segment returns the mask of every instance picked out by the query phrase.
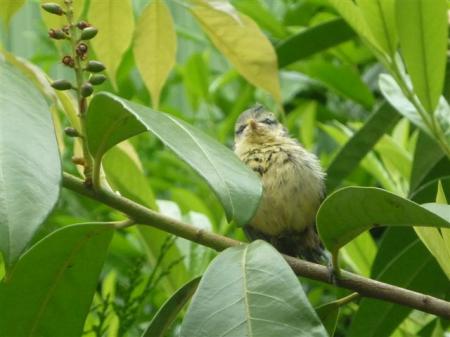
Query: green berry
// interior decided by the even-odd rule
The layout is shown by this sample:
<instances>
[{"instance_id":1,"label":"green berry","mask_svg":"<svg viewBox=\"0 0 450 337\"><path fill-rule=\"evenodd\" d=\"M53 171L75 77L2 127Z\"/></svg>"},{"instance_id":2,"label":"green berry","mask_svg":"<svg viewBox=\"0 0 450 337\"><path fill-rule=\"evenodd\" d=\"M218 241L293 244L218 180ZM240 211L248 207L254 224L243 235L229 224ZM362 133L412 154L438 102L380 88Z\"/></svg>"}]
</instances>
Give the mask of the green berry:
<instances>
[{"instance_id":1,"label":"green berry","mask_svg":"<svg viewBox=\"0 0 450 337\"><path fill-rule=\"evenodd\" d=\"M99 85L103 83L106 79L106 76L105 76L101 74L94 74L96 75L92 75L89 79L89 82L93 85Z\"/></svg>"},{"instance_id":2,"label":"green berry","mask_svg":"<svg viewBox=\"0 0 450 337\"><path fill-rule=\"evenodd\" d=\"M57 29L58 30L52 29L51 28L48 32L49 37L58 40L64 39L66 38L66 34L61 30Z\"/></svg>"},{"instance_id":3,"label":"green berry","mask_svg":"<svg viewBox=\"0 0 450 337\"><path fill-rule=\"evenodd\" d=\"M54 89L63 91L64 90L68 90L73 88L72 84L69 81L65 80L57 80L53 82L52 81L51 85Z\"/></svg>"},{"instance_id":4,"label":"green berry","mask_svg":"<svg viewBox=\"0 0 450 337\"><path fill-rule=\"evenodd\" d=\"M105 67L101 62L97 61L89 61L86 66L85 69L85 70L89 72L96 73L103 71L105 68Z\"/></svg>"},{"instance_id":5,"label":"green berry","mask_svg":"<svg viewBox=\"0 0 450 337\"><path fill-rule=\"evenodd\" d=\"M41 7L46 11L52 14L58 15L62 16L65 12L64 11L58 4L54 3L43 3Z\"/></svg>"},{"instance_id":6,"label":"green berry","mask_svg":"<svg viewBox=\"0 0 450 337\"><path fill-rule=\"evenodd\" d=\"M93 92L94 89L90 83L84 83L81 88L81 92L80 92L82 97L86 97L90 96Z\"/></svg>"},{"instance_id":7,"label":"green berry","mask_svg":"<svg viewBox=\"0 0 450 337\"><path fill-rule=\"evenodd\" d=\"M89 40L96 36L98 32L98 30L94 27L86 27L88 28L84 28L81 33L81 40Z\"/></svg>"}]
</instances>

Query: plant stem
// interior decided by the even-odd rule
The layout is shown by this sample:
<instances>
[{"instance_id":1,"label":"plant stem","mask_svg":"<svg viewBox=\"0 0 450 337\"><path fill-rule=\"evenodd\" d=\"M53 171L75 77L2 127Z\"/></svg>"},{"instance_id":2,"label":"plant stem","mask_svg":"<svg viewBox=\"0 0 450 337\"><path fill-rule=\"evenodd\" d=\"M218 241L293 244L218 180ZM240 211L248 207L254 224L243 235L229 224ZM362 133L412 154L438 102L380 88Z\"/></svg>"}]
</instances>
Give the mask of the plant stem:
<instances>
[{"instance_id":1,"label":"plant stem","mask_svg":"<svg viewBox=\"0 0 450 337\"><path fill-rule=\"evenodd\" d=\"M95 191L86 187L81 180L64 172L63 179L63 186L80 194L100 202L126 214L137 223L154 227L208 247L221 251L229 247L240 245L242 242L190 225L151 210L139 204L112 192L102 189ZM362 296L375 298L403 305L429 313L450 319L450 302L427 295L367 278L342 270L342 278L336 281L337 286L355 291ZM327 283L331 283L328 269L324 266L312 263L289 256L283 255L287 262L296 274L305 277Z\"/></svg>"},{"instance_id":2,"label":"plant stem","mask_svg":"<svg viewBox=\"0 0 450 337\"><path fill-rule=\"evenodd\" d=\"M81 139L84 162L84 171L85 181L88 186L92 185L92 172L93 160L88 147L88 142L86 128L87 100L81 94L81 88L84 82L84 78L81 60L76 51L78 40L77 38L78 34L76 25L73 22L73 9L72 4L69 4L66 13L67 20L70 28L70 41L72 50L72 54L75 64L74 69L76 77L76 91L78 106L78 116L80 120L80 132L82 136L78 139Z\"/></svg>"},{"instance_id":3,"label":"plant stem","mask_svg":"<svg viewBox=\"0 0 450 337\"><path fill-rule=\"evenodd\" d=\"M101 167L101 157L99 158L95 157L93 161L92 178L92 183L94 190L99 190L101 187L100 177Z\"/></svg>"}]
</instances>

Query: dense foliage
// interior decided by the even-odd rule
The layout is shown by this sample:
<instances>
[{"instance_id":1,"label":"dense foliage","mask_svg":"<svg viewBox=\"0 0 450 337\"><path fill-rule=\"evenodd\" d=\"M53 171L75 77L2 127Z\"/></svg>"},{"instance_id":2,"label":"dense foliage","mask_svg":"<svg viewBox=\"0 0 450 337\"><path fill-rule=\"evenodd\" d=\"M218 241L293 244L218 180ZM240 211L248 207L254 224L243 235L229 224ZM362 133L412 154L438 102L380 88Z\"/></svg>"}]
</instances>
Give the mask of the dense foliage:
<instances>
[{"instance_id":1,"label":"dense foliage","mask_svg":"<svg viewBox=\"0 0 450 337\"><path fill-rule=\"evenodd\" d=\"M147 336L375 336L443 336L449 333L450 302L440 302L441 311L433 311L435 298L450 299L450 129L447 0L59 0L52 4L36 0L0 0L0 332L5 337L40 336ZM317 154L327 174L327 197L317 215L317 229L336 266L356 274L429 295L421 306L399 305L394 292L383 300L357 296L349 290L309 277L297 277L282 256L262 241L221 250L237 243L210 232L246 242L241 227L253 216L262 192L260 181L232 152L235 120L241 112L258 101L274 111L305 148Z\"/></svg>"}]
</instances>

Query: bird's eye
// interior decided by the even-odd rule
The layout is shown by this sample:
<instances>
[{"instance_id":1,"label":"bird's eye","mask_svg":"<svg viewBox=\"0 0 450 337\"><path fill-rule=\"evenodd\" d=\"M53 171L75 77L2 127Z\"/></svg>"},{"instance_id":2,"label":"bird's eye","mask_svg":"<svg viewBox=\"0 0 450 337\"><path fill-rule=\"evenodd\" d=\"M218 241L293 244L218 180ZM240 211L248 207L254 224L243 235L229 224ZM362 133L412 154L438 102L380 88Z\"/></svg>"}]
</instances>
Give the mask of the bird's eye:
<instances>
[{"instance_id":1,"label":"bird's eye","mask_svg":"<svg viewBox=\"0 0 450 337\"><path fill-rule=\"evenodd\" d=\"M236 134L238 135L242 133L246 127L246 125L242 125L236 130Z\"/></svg>"},{"instance_id":2,"label":"bird's eye","mask_svg":"<svg viewBox=\"0 0 450 337\"><path fill-rule=\"evenodd\" d=\"M263 120L262 123L269 125L276 124L276 120L270 119L271 118L267 118Z\"/></svg>"}]
</instances>

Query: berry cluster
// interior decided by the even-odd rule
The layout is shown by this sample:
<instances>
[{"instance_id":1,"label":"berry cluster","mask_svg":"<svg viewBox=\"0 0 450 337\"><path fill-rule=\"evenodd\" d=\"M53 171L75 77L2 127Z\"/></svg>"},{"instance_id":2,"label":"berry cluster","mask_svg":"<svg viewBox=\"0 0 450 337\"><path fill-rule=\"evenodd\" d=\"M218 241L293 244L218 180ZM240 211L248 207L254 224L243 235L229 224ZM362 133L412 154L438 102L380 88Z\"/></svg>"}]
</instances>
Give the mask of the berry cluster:
<instances>
[{"instance_id":1,"label":"berry cluster","mask_svg":"<svg viewBox=\"0 0 450 337\"><path fill-rule=\"evenodd\" d=\"M59 5L55 3L45 3L41 6L44 10L52 14L61 16L64 15L67 17L68 24L56 29L50 29L48 33L49 37L56 40L67 40L71 42L72 46L72 55L65 55L61 62L66 66L74 69L77 76L77 85L72 84L70 81L63 79L54 81L51 86L58 90L68 90L72 89L76 90L81 98L89 97L94 91L93 86L102 84L106 79L105 75L99 73L103 71L105 67L101 62L93 60L88 60L88 54L89 48L86 42L94 38L97 34L98 30L85 21L81 21L77 23L72 22L73 17L72 0L64 0L66 6L65 10ZM86 81L86 73L90 74Z\"/></svg>"}]
</instances>

